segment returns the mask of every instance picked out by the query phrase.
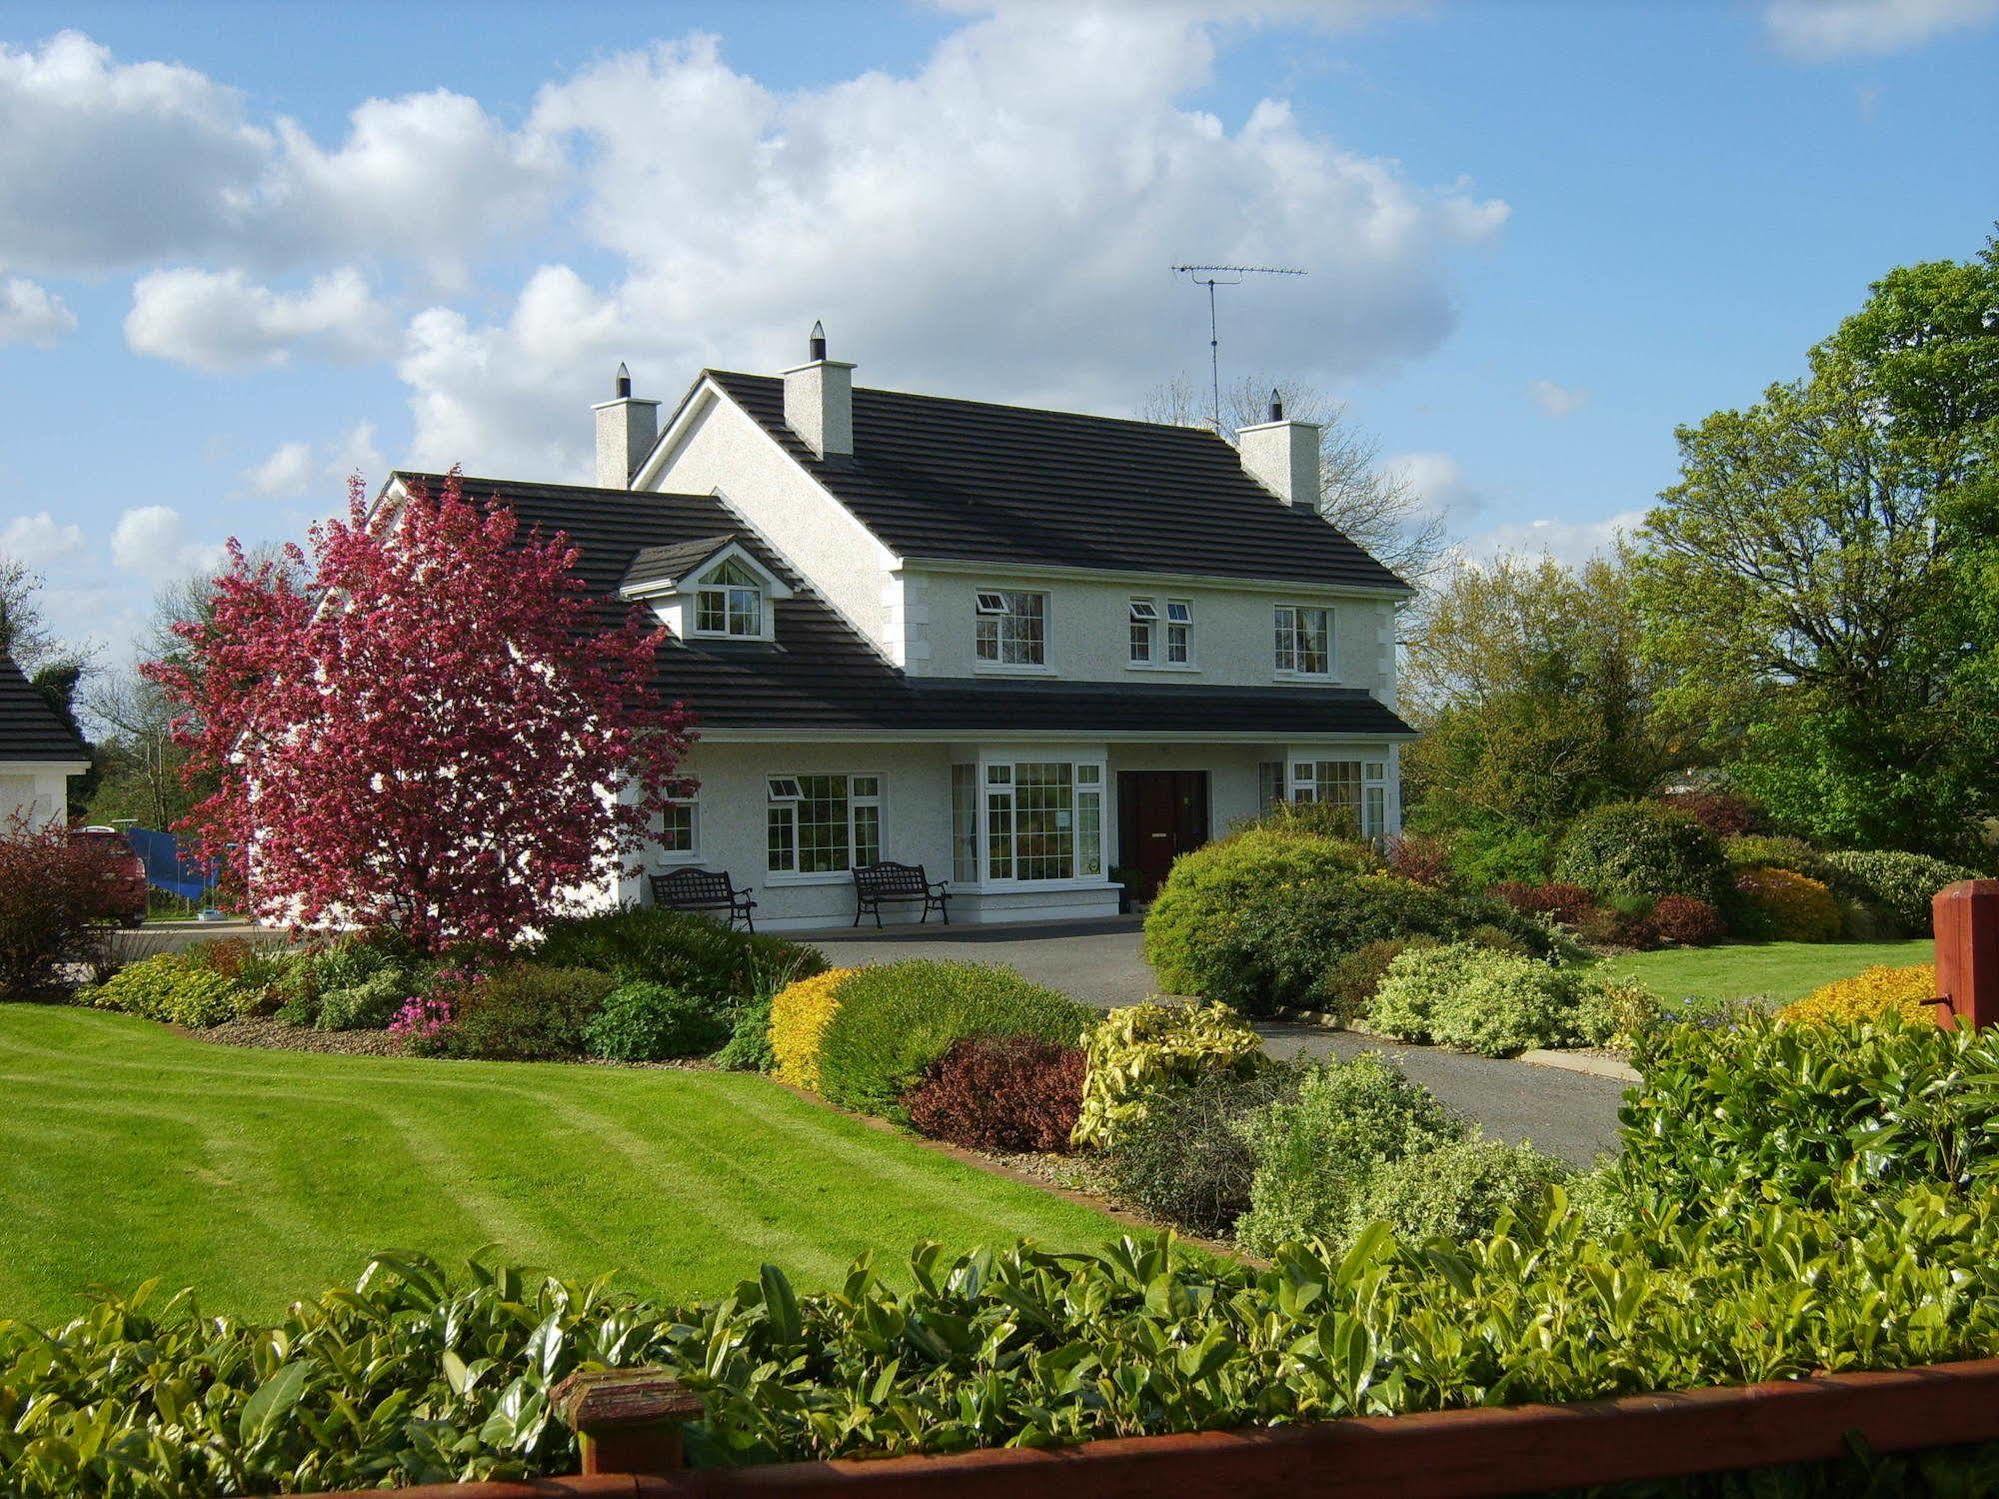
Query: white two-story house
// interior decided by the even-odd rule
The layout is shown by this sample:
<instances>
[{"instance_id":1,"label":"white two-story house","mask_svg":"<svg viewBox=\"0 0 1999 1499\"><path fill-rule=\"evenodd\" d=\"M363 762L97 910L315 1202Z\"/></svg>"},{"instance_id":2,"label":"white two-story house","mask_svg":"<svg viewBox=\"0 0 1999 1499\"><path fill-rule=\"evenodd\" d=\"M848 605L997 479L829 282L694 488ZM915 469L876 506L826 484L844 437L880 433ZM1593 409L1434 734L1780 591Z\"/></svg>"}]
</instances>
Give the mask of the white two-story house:
<instances>
[{"instance_id":1,"label":"white two-story house","mask_svg":"<svg viewBox=\"0 0 1999 1499\"><path fill-rule=\"evenodd\" d=\"M655 611L671 633L659 656L657 685L697 715L699 738L685 766L699 793L669 811L643 874L698 864L754 889L760 929L845 924L856 912L852 868L881 858L917 865L950 884L952 918L980 922L1093 917L1118 909L1117 870L1147 895L1174 859L1282 796L1341 801L1370 835L1399 828L1398 745L1412 734L1395 712L1395 610L1411 589L1317 514L1319 430L1281 416L1240 433L1240 451L1208 430L856 387L815 330L807 362L776 377L706 370L660 425L660 402L635 396L621 368L616 397L597 406L597 485L592 488L466 479L466 494L505 499L527 524L568 533L603 597ZM645 899L644 875L621 880L619 898Z\"/></svg>"}]
</instances>

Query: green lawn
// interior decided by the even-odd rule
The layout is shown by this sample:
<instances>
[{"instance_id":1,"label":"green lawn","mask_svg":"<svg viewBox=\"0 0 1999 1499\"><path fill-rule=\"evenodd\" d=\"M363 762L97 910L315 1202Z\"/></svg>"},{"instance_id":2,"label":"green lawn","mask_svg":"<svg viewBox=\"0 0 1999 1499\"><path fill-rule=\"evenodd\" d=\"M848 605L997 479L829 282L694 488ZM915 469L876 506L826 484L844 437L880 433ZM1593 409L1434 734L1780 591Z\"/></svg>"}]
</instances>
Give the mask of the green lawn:
<instances>
[{"instance_id":1,"label":"green lawn","mask_svg":"<svg viewBox=\"0 0 1999 1499\"><path fill-rule=\"evenodd\" d=\"M1664 1000L1678 1001L1691 997L1735 999L1762 996L1777 1004L1791 1001L1828 982L1851 975L1877 963L1898 966L1932 961L1934 947L1929 939L1901 942L1816 944L1785 942L1657 951L1606 959L1605 972L1633 973Z\"/></svg>"},{"instance_id":2,"label":"green lawn","mask_svg":"<svg viewBox=\"0 0 1999 1499\"><path fill-rule=\"evenodd\" d=\"M74 1311L93 1282L127 1288L148 1277L197 1288L208 1310L269 1315L291 1298L351 1280L373 1250L411 1247L454 1261L481 1247L574 1278L620 1269L632 1287L673 1296L722 1294L767 1259L810 1286L834 1284L857 1254L878 1250L885 1271L899 1271L909 1247L927 1237L958 1248L1028 1236L1058 1247L1093 1247L1125 1231L1113 1220L1054 1195L987 1173L788 1093L758 1076L712 1072L363 1058L221 1048L119 1014L0 1004L0 1314L45 1323Z\"/></svg>"}]
</instances>

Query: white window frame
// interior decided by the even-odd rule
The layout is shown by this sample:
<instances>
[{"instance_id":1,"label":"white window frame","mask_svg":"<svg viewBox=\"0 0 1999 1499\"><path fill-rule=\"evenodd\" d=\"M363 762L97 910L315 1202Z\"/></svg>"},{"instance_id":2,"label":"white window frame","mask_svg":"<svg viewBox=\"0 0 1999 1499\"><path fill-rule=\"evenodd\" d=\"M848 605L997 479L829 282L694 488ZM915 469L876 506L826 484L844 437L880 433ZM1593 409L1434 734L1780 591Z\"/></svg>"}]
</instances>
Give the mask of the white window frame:
<instances>
[{"instance_id":1,"label":"white window frame","mask_svg":"<svg viewBox=\"0 0 1999 1499\"><path fill-rule=\"evenodd\" d=\"M1143 597L1131 597L1127 607L1128 630L1127 653L1129 666L1151 669L1159 663L1157 650L1160 616L1155 600Z\"/></svg>"},{"instance_id":2,"label":"white window frame","mask_svg":"<svg viewBox=\"0 0 1999 1499\"><path fill-rule=\"evenodd\" d=\"M726 554L712 562L689 583L687 627L690 636L709 639L768 641L773 639L773 596L768 583L757 575L757 571L738 558ZM702 627L701 620L704 602L711 596L718 596L724 621L723 628ZM754 599L755 629L736 629L738 597L745 594ZM719 583L710 580L731 564L758 580L753 583Z\"/></svg>"},{"instance_id":3,"label":"white window frame","mask_svg":"<svg viewBox=\"0 0 1999 1499\"><path fill-rule=\"evenodd\" d=\"M1164 623L1165 651L1163 666L1168 669L1192 670L1197 669L1193 643L1194 612L1192 600L1168 598L1166 602ZM1179 659L1175 660L1176 643L1180 653Z\"/></svg>"},{"instance_id":4,"label":"white window frame","mask_svg":"<svg viewBox=\"0 0 1999 1499\"><path fill-rule=\"evenodd\" d=\"M987 586L975 589L975 621L973 647L973 670L979 673L1012 674L1046 674L1051 672L1050 657L1052 618L1052 596L1047 590L1031 588L1007 588ZM1039 597L1040 659L1035 661L1009 661L1004 659L1014 621L1027 617L1017 606L1017 601L1029 597ZM987 620L994 621L995 657L984 656L981 626Z\"/></svg>"},{"instance_id":5,"label":"white window frame","mask_svg":"<svg viewBox=\"0 0 1999 1499\"><path fill-rule=\"evenodd\" d=\"M670 797L665 800L668 811L684 808L688 815L689 841L686 849L668 849L663 818L660 836L655 843L659 863L668 865L697 864L701 861L702 827L701 807L698 795L687 797Z\"/></svg>"},{"instance_id":6,"label":"white window frame","mask_svg":"<svg viewBox=\"0 0 1999 1499\"><path fill-rule=\"evenodd\" d=\"M1274 606L1273 624L1274 669L1279 677L1315 680L1333 680L1337 674L1335 609L1330 605L1281 603ZM1302 614L1318 614L1324 616L1325 662L1323 671L1300 667L1297 663L1298 616Z\"/></svg>"},{"instance_id":7,"label":"white window frame","mask_svg":"<svg viewBox=\"0 0 1999 1499\"><path fill-rule=\"evenodd\" d=\"M888 808L888 780L885 774L873 770L833 771L771 773L766 776L766 813L763 832L766 871L769 882L778 885L840 883L851 879L860 842L858 808L873 808L875 828L875 858L882 858L887 844ZM804 800L803 782L808 779L840 779L846 783L846 864L837 870L801 870L802 843L799 809ZM778 865L773 856L771 835L780 809L785 809L789 828L790 865ZM857 793L853 788L856 781L874 781L873 794Z\"/></svg>"},{"instance_id":8,"label":"white window frame","mask_svg":"<svg viewBox=\"0 0 1999 1499\"><path fill-rule=\"evenodd\" d=\"M971 851L979 889L998 891L1060 890L1101 886L1108 880L1111 784L1106 758L1096 754L1077 756L1057 750L983 755L972 768ZM1020 864L1018 791L1020 765L1066 764L1069 768L1071 855L1069 873L1057 877L1024 879L1017 874ZM995 804L1004 804L1004 873L995 873L996 833ZM960 805L954 801L952 834L954 853L968 830L959 821ZM1084 832L1094 818L1094 844L1086 840Z\"/></svg>"},{"instance_id":9,"label":"white window frame","mask_svg":"<svg viewBox=\"0 0 1999 1499\"><path fill-rule=\"evenodd\" d=\"M1387 760L1379 751L1348 751L1300 753L1290 756L1288 778L1291 801L1309 803L1322 800L1326 782L1319 772L1324 765L1356 765L1359 774L1352 779L1353 797L1348 804L1361 837L1376 841L1388 836L1388 783Z\"/></svg>"}]
</instances>

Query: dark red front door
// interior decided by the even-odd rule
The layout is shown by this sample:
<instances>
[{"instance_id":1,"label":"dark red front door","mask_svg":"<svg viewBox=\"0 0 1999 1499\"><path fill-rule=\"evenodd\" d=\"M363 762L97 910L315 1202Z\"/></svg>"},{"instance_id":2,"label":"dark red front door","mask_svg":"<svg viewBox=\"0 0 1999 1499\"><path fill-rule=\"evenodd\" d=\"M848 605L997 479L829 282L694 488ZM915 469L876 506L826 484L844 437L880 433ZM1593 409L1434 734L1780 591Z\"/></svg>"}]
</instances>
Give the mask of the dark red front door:
<instances>
[{"instance_id":1,"label":"dark red front door","mask_svg":"<svg viewBox=\"0 0 1999 1499\"><path fill-rule=\"evenodd\" d=\"M1149 900L1164 880L1175 857L1208 841L1208 774L1202 771L1119 772L1119 864L1139 872L1133 898Z\"/></svg>"}]
</instances>

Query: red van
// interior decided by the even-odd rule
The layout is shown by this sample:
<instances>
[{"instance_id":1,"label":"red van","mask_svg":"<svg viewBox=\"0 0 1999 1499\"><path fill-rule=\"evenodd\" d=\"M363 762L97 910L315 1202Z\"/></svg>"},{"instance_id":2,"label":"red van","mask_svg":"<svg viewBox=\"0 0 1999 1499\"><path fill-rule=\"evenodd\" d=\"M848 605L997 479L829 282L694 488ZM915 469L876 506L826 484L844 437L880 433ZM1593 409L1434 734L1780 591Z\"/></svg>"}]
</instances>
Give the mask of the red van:
<instances>
[{"instance_id":1,"label":"red van","mask_svg":"<svg viewBox=\"0 0 1999 1499\"><path fill-rule=\"evenodd\" d=\"M143 862L122 833L113 827L91 826L73 830L72 841L91 848L100 854L104 863L104 900L101 913L128 928L138 926L145 920L148 904L148 886Z\"/></svg>"}]
</instances>

